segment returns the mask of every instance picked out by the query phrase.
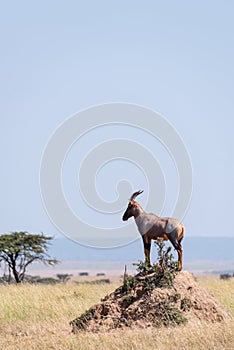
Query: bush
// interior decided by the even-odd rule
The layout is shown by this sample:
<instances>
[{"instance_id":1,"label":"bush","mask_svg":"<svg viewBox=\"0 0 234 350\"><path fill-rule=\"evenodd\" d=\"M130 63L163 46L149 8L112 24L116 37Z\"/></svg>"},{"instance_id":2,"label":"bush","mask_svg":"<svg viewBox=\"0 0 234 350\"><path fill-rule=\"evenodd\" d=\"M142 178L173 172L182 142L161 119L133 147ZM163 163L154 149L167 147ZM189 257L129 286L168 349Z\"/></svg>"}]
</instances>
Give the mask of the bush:
<instances>
[{"instance_id":1,"label":"bush","mask_svg":"<svg viewBox=\"0 0 234 350\"><path fill-rule=\"evenodd\" d=\"M171 252L171 247L166 248L163 239L158 239L154 242L157 247L158 255L158 261L155 265L151 266L141 261L135 264L139 273L136 277L137 278L141 276L145 276L143 281L145 290L146 289L149 291L156 287L161 288L166 288L172 286L174 279L178 272L178 267L177 263L174 259L173 255Z\"/></svg>"}]
</instances>

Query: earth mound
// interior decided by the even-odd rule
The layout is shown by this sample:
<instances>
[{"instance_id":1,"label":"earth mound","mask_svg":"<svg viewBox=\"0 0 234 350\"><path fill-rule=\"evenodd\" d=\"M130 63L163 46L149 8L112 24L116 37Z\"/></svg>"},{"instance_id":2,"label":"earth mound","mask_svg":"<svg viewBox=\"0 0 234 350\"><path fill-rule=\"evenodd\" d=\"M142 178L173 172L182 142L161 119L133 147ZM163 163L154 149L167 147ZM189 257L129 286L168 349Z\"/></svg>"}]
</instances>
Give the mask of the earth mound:
<instances>
[{"instance_id":1,"label":"earth mound","mask_svg":"<svg viewBox=\"0 0 234 350\"><path fill-rule=\"evenodd\" d=\"M198 284L192 274L186 271L177 274L172 285L166 288L156 287L153 282L154 274L139 274L134 277L128 277L123 285L104 298L101 303L92 307L79 317L71 322L73 332L84 330L95 332L105 331L117 328L130 327L155 327L177 325L196 321L197 319L209 322L220 322L230 317L227 313L211 294L210 292Z\"/></svg>"},{"instance_id":2,"label":"earth mound","mask_svg":"<svg viewBox=\"0 0 234 350\"><path fill-rule=\"evenodd\" d=\"M141 262L137 264L139 273L135 276L125 277L123 285L118 288L112 293L104 298L99 304L95 305L70 323L74 333L84 330L94 332L107 331L112 329L128 327L141 328L149 327L174 326L200 320L210 322L220 322L231 317L227 313L211 294L210 292L198 284L192 274L186 271L178 272L177 262L175 262L170 247L165 250L164 242L159 239L156 243L158 250L158 262L152 267Z\"/></svg>"}]
</instances>

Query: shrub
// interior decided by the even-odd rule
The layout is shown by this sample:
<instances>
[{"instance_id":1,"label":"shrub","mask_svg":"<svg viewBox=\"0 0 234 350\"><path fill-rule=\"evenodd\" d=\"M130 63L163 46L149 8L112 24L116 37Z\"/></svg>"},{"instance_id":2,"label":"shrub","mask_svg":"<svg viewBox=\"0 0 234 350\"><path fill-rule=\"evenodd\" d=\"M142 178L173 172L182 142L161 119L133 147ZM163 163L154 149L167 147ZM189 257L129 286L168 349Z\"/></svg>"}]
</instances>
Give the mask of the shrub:
<instances>
[{"instance_id":1,"label":"shrub","mask_svg":"<svg viewBox=\"0 0 234 350\"><path fill-rule=\"evenodd\" d=\"M162 288L166 288L172 286L174 279L178 272L178 267L177 263L174 259L173 255L171 252L171 247L166 248L163 239L157 239L155 242L158 252L158 262L152 266L148 265L144 262L140 261L139 263L135 263L139 272L138 276L145 275L143 282L145 289L149 291L156 287Z\"/></svg>"}]
</instances>

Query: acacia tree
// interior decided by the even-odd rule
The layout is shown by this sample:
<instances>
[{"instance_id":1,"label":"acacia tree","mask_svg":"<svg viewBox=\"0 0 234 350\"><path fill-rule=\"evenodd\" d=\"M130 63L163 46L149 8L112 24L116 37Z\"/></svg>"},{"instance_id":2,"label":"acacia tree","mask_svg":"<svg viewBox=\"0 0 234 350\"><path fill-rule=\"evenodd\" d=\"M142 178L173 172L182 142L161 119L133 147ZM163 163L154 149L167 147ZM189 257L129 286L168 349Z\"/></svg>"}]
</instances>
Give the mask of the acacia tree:
<instances>
[{"instance_id":1,"label":"acacia tree","mask_svg":"<svg viewBox=\"0 0 234 350\"><path fill-rule=\"evenodd\" d=\"M30 234L26 232L13 232L9 234L4 234L0 235L0 263L3 261L12 273L15 279L16 283L20 283L24 278L27 267L34 262L37 261L43 262L44 264L51 265L55 265L59 261L55 259L51 259L47 252L49 243L53 237L49 237L42 234Z\"/></svg>"}]
</instances>

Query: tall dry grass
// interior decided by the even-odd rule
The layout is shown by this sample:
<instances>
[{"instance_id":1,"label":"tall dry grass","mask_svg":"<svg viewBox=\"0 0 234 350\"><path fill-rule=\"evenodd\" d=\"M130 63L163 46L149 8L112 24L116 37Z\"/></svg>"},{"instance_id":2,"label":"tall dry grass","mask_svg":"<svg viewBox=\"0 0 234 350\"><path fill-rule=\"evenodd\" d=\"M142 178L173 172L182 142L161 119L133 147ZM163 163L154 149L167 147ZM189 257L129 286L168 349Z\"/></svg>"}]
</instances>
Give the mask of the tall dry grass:
<instances>
[{"instance_id":1,"label":"tall dry grass","mask_svg":"<svg viewBox=\"0 0 234 350\"><path fill-rule=\"evenodd\" d=\"M234 325L232 321L225 323L212 324L200 323L174 328L167 328L139 330L124 329L101 334L82 333L78 335L72 334L69 322L95 303L99 302L101 298L116 288L118 284L94 285L88 284L80 285L63 284L51 286L36 285L0 286L0 348L8 350L37 350L54 349L58 350L97 349L108 349L112 350L123 349L173 349L180 348L180 350L187 349L233 350L234 338ZM221 281L211 276L198 281L207 287L234 317L234 279L227 281Z\"/></svg>"},{"instance_id":2,"label":"tall dry grass","mask_svg":"<svg viewBox=\"0 0 234 350\"><path fill-rule=\"evenodd\" d=\"M216 298L225 308L230 314L234 315L234 278L232 278L228 280L221 280L220 281L219 276L215 275L211 276L203 276L199 278L199 283L211 291L211 292Z\"/></svg>"}]
</instances>

